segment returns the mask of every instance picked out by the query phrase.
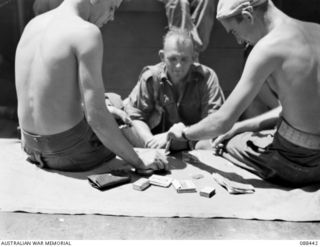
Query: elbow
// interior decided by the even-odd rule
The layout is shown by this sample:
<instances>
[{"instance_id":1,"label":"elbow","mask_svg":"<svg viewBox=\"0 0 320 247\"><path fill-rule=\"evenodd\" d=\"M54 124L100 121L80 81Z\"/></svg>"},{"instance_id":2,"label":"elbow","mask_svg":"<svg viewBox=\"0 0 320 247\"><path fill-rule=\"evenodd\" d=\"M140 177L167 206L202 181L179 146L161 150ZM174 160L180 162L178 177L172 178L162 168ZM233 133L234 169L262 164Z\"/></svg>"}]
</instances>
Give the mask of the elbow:
<instances>
[{"instance_id":1,"label":"elbow","mask_svg":"<svg viewBox=\"0 0 320 247\"><path fill-rule=\"evenodd\" d=\"M95 117L90 114L91 115L87 115L86 118L88 125L93 129L91 130L96 130L98 126L97 124L97 120L96 122Z\"/></svg>"},{"instance_id":2,"label":"elbow","mask_svg":"<svg viewBox=\"0 0 320 247\"><path fill-rule=\"evenodd\" d=\"M101 121L102 123L101 119L102 121L101 117L98 112L96 112L92 111L92 112L86 114L86 118L87 122L92 129L92 130L96 131L95 132L100 130L101 126Z\"/></svg>"}]
</instances>

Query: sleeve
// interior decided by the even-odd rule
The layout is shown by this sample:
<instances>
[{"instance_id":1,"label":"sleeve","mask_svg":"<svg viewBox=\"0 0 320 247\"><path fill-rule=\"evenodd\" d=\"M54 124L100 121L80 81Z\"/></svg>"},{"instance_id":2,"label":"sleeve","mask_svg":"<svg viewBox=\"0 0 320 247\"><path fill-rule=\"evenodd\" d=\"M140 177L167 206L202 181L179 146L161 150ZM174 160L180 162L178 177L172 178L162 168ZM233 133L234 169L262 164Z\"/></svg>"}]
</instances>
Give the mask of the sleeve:
<instances>
[{"instance_id":1,"label":"sleeve","mask_svg":"<svg viewBox=\"0 0 320 247\"><path fill-rule=\"evenodd\" d=\"M154 100L152 83L153 81L153 75L149 68L145 68L142 72L136 85L128 97L125 102L125 110L132 120L139 120L143 121L147 123L150 116L154 109L155 105Z\"/></svg>"},{"instance_id":2,"label":"sleeve","mask_svg":"<svg viewBox=\"0 0 320 247\"><path fill-rule=\"evenodd\" d=\"M202 83L201 94L201 119L216 111L221 107L225 100L224 94L222 89L220 86L218 78L215 72L211 69L207 68L209 72L205 76L205 80L203 84Z\"/></svg>"}]
</instances>

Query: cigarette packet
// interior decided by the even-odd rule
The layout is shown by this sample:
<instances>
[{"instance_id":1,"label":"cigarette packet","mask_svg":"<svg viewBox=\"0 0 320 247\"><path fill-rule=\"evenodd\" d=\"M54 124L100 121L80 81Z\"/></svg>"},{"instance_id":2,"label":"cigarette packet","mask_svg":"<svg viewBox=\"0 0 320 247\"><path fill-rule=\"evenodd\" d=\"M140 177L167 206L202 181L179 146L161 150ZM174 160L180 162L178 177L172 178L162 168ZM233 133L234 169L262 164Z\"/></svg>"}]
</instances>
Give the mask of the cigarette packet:
<instances>
[{"instance_id":1,"label":"cigarette packet","mask_svg":"<svg viewBox=\"0 0 320 247\"><path fill-rule=\"evenodd\" d=\"M140 178L140 179L133 183L133 189L140 191L142 191L146 189L146 188L150 186L150 181L146 178Z\"/></svg>"},{"instance_id":2,"label":"cigarette packet","mask_svg":"<svg viewBox=\"0 0 320 247\"><path fill-rule=\"evenodd\" d=\"M210 187L209 186L202 188L200 191L200 196L207 197L207 198L211 198L215 193L215 189L214 187Z\"/></svg>"},{"instance_id":3,"label":"cigarette packet","mask_svg":"<svg viewBox=\"0 0 320 247\"><path fill-rule=\"evenodd\" d=\"M178 193L190 193L198 191L196 189L196 188L195 184L190 180L180 180L182 181L177 180L173 180L172 184Z\"/></svg>"}]
</instances>

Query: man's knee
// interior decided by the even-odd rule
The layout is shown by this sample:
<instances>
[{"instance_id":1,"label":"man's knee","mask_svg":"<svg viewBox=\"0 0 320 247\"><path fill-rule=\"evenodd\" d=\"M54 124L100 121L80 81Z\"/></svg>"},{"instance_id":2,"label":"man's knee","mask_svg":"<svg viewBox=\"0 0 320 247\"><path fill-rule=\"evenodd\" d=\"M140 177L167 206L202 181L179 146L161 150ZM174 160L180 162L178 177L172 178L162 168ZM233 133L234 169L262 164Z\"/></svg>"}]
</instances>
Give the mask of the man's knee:
<instances>
[{"instance_id":1,"label":"man's knee","mask_svg":"<svg viewBox=\"0 0 320 247\"><path fill-rule=\"evenodd\" d=\"M248 137L248 133L242 133L233 137L225 143L225 149L227 152L232 154L235 153L243 152L244 149L247 145Z\"/></svg>"},{"instance_id":2,"label":"man's knee","mask_svg":"<svg viewBox=\"0 0 320 247\"><path fill-rule=\"evenodd\" d=\"M195 149L198 150L212 150L211 140L200 140L202 141L198 141L195 145Z\"/></svg>"}]
</instances>

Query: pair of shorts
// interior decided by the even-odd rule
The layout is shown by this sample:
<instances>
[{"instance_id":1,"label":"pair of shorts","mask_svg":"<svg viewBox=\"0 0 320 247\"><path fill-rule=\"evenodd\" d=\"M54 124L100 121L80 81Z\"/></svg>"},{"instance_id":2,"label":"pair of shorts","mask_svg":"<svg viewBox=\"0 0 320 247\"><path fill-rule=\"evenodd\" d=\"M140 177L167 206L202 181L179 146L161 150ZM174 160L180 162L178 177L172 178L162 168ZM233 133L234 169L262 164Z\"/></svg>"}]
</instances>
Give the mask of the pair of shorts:
<instances>
[{"instance_id":1,"label":"pair of shorts","mask_svg":"<svg viewBox=\"0 0 320 247\"><path fill-rule=\"evenodd\" d=\"M225 148L226 152L222 155L224 157L236 165L256 174L262 178L270 182L291 187L297 187L320 183L320 150L307 148L290 142L279 134L277 130L266 130L258 132L246 132L238 135L229 140Z\"/></svg>"},{"instance_id":2,"label":"pair of shorts","mask_svg":"<svg viewBox=\"0 0 320 247\"><path fill-rule=\"evenodd\" d=\"M71 129L54 135L38 135L27 132L23 130L21 131L22 141L22 147L28 156L28 161L42 168L64 171L76 172L89 170L94 168L109 160L113 159L116 155L104 146L89 126L85 118Z\"/></svg>"}]
</instances>

